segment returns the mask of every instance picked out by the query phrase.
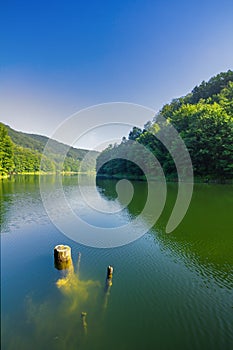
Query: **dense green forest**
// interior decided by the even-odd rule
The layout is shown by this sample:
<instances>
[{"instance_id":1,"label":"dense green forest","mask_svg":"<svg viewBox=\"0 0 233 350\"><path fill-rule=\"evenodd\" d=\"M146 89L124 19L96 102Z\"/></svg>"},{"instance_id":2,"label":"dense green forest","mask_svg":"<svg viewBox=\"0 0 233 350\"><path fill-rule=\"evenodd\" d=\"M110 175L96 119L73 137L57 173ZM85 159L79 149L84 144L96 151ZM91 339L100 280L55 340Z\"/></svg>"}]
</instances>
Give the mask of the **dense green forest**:
<instances>
[{"instance_id":1,"label":"dense green forest","mask_svg":"<svg viewBox=\"0 0 233 350\"><path fill-rule=\"evenodd\" d=\"M11 174L45 172L80 172L80 162L88 152L88 158L82 171L93 171L95 167L95 159L97 158L96 167L99 176L103 176L144 178L143 170L134 163L143 164L149 174L154 165L143 150L139 150L137 145L140 144L153 153L160 163L167 178L176 179L177 175L176 167L170 154L166 148L156 137L161 127L158 116L162 116L167 124L172 124L180 134L190 154L195 177L206 180L219 180L224 181L233 178L233 71L229 70L216 76L194 88L192 92L183 97L175 99L170 103L163 106L159 113L153 120L146 123L143 129L134 126L127 138L123 136L121 144L110 145L97 157L97 153L73 148L53 140L50 144L46 157L42 154L48 138L44 136L24 133L16 131L0 122L0 176ZM61 154L67 151L65 162ZM169 146L174 149L176 146L175 142Z\"/></svg>"},{"instance_id":2,"label":"dense green forest","mask_svg":"<svg viewBox=\"0 0 233 350\"><path fill-rule=\"evenodd\" d=\"M233 71L229 70L213 77L207 82L203 81L200 85L195 87L192 92L183 97L172 100L172 102L163 106L158 115L157 114L153 120L146 123L143 130L137 127L133 128L127 138L123 136L121 144L109 145L97 158L97 176L130 177L143 178L144 176L142 169L134 163L145 164L148 172L152 171L153 164L146 160L145 152L138 150L137 143L141 144L153 153L160 163L167 178L176 179L177 175L176 167L170 154L163 144L155 137L161 127L158 121L160 116L164 117L166 125L172 124L180 134L190 154L192 162L195 178L207 181L213 181L217 180L224 181L233 178ZM175 141L169 146L174 150L176 146ZM126 160L127 158L133 161Z\"/></svg>"},{"instance_id":3,"label":"dense green forest","mask_svg":"<svg viewBox=\"0 0 233 350\"><path fill-rule=\"evenodd\" d=\"M50 146L44 157L43 152L44 148L49 139L44 136L24 133L16 131L0 122L0 176L5 176L11 174L33 173L42 172L48 173L49 172L76 172L80 171L80 166L82 159L86 156L85 162L82 166L81 171L95 171L95 160L98 153L94 151L90 152L86 150L73 148L54 140L50 140ZM62 154L66 153L67 153L64 163Z\"/></svg>"}]
</instances>

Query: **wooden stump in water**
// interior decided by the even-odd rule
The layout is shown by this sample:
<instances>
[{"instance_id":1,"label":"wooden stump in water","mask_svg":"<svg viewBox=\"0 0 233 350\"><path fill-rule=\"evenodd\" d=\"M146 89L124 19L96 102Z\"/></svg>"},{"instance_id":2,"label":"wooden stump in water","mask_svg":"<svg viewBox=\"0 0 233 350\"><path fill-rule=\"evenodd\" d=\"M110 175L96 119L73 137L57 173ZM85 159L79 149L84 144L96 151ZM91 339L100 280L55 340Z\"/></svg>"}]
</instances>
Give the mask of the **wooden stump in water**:
<instances>
[{"instance_id":1,"label":"wooden stump in water","mask_svg":"<svg viewBox=\"0 0 233 350\"><path fill-rule=\"evenodd\" d=\"M107 268L107 274L105 288L105 294L104 304L103 306L105 310L107 307L108 301L110 294L110 290L112 285L113 269L113 268L110 264Z\"/></svg>"},{"instance_id":2,"label":"wooden stump in water","mask_svg":"<svg viewBox=\"0 0 233 350\"><path fill-rule=\"evenodd\" d=\"M109 265L107 269L107 279L112 279L113 273L113 267Z\"/></svg>"},{"instance_id":3,"label":"wooden stump in water","mask_svg":"<svg viewBox=\"0 0 233 350\"><path fill-rule=\"evenodd\" d=\"M69 246L60 244L61 245L57 245L54 249L54 261L55 267L59 270L67 269L72 263L71 250L71 249Z\"/></svg>"}]
</instances>

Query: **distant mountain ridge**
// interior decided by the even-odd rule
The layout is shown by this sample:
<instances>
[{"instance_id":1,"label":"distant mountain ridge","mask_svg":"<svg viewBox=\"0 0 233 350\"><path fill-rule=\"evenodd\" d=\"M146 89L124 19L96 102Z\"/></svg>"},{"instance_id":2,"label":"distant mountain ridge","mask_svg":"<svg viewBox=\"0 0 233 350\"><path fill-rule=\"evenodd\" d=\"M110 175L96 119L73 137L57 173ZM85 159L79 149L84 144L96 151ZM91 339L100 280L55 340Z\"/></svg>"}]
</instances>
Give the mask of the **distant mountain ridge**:
<instances>
[{"instance_id":1,"label":"distant mountain ridge","mask_svg":"<svg viewBox=\"0 0 233 350\"><path fill-rule=\"evenodd\" d=\"M71 147L63 143L53 140L48 137L42 135L25 133L21 131L17 131L13 129L8 125L0 122L0 134L1 138L0 145L0 175L27 173L36 173L40 171L45 172L77 172L82 171L86 172L95 171L96 157L100 154L96 151L92 151ZM43 154L44 148L49 140L49 144L46 149L46 155ZM82 161L85 156L85 163L80 167ZM66 156L64 161L64 155Z\"/></svg>"},{"instance_id":2,"label":"distant mountain ridge","mask_svg":"<svg viewBox=\"0 0 233 350\"><path fill-rule=\"evenodd\" d=\"M76 158L77 159L82 160L87 153L89 152L97 154L99 152L95 151L91 151L83 149L74 148L67 145L58 141L50 139L49 137L37 134L33 134L27 133L21 131L17 131L13 129L8 125L4 124L13 143L21 147L32 149L41 153L43 153L45 145L46 145L49 140L50 140L50 145L52 145L51 152L58 153L62 153L69 147L69 150L67 156L72 156Z\"/></svg>"}]
</instances>

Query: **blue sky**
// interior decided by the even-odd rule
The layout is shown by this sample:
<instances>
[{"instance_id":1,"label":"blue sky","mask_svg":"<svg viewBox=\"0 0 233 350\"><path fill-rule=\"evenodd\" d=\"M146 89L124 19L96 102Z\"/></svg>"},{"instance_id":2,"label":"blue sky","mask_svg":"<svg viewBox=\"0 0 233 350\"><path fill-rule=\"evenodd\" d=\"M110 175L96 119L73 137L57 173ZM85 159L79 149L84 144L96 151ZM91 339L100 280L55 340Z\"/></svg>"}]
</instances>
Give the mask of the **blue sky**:
<instances>
[{"instance_id":1,"label":"blue sky","mask_svg":"<svg viewBox=\"0 0 233 350\"><path fill-rule=\"evenodd\" d=\"M191 91L194 86L220 72L233 68L233 0L211 1L207 0L185 1L120 0L116 1L107 0L89 1L23 1L1 1L0 21L1 44L0 67L0 120L19 130L50 136L58 125L70 115L83 108L96 104L117 101L134 103L147 106L157 111L166 103Z\"/></svg>"}]
</instances>

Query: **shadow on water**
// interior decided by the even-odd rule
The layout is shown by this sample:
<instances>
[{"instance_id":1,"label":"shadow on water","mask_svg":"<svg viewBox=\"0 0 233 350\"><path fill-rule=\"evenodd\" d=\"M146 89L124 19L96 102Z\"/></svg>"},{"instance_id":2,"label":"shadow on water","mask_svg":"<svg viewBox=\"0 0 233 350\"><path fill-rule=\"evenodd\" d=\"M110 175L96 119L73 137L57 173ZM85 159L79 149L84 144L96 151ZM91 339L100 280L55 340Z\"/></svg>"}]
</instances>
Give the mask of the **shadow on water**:
<instances>
[{"instance_id":1,"label":"shadow on water","mask_svg":"<svg viewBox=\"0 0 233 350\"><path fill-rule=\"evenodd\" d=\"M233 226L231 219L233 208L233 185L227 185L196 184L194 187L193 195L190 205L184 218L178 227L170 234L165 234L165 228L175 203L178 189L177 184L173 183L169 183L167 189L167 197L165 206L161 216L150 232L159 245L161 250L168 253L171 252L175 259L179 258L183 260L187 267L195 270L206 279L210 278L214 278L219 285L227 287L229 289L233 288L233 259L232 248L233 242L232 238ZM147 195L147 187L145 183L134 181L134 195L132 200L127 209L131 217L135 217L140 214L146 201ZM106 180L98 179L97 184L100 194L110 200L114 200L117 196L115 190L117 181L113 180ZM155 182L155 187L160 185Z\"/></svg>"},{"instance_id":2,"label":"shadow on water","mask_svg":"<svg viewBox=\"0 0 233 350\"><path fill-rule=\"evenodd\" d=\"M197 270L201 275L214 278L220 286L224 285L230 289L233 287L233 279L232 274L233 270L232 239L232 231L233 227L231 219L231 215L233 207L233 196L229 193L233 193L233 187L226 185L213 185L197 184L194 188L193 197L188 210L183 220L177 228L170 234L165 234L164 229L174 201L174 194L171 188L168 193L168 204L170 208L166 209L154 229L156 237L164 248L168 248L185 260L186 264L191 266Z\"/></svg>"}]
</instances>

